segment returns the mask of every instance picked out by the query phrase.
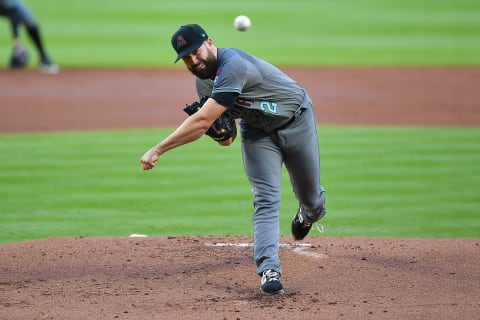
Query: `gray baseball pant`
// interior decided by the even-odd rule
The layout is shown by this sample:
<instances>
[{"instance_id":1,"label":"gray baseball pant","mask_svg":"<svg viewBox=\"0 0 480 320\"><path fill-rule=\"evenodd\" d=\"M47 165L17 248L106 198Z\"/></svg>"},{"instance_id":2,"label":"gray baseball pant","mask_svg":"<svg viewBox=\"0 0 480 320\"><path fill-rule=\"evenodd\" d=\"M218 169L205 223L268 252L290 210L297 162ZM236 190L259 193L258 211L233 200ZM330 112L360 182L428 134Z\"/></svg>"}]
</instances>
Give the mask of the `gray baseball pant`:
<instances>
[{"instance_id":1,"label":"gray baseball pant","mask_svg":"<svg viewBox=\"0 0 480 320\"><path fill-rule=\"evenodd\" d=\"M297 116L293 122L281 129L268 133L262 130L254 128L241 121L242 149L242 154L246 174L253 189L254 211L253 215L254 259L257 268L256 272L260 275L265 269L274 269L282 273L278 252L279 246L280 226L281 184L282 164L284 164L289 174L294 193L300 204L309 211L316 212L324 211L325 201L324 189L320 181L320 163L318 139L315 119L310 99L306 99L303 112Z\"/></svg>"}]
</instances>

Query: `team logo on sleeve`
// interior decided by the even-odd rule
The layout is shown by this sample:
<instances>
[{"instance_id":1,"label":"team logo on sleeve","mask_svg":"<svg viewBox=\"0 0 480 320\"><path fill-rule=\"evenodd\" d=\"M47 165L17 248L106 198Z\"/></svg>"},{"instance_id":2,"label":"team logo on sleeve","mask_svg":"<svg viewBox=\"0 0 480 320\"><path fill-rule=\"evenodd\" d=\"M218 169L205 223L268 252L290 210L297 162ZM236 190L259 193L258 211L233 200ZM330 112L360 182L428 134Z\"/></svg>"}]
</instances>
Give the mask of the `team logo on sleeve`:
<instances>
[{"instance_id":1,"label":"team logo on sleeve","mask_svg":"<svg viewBox=\"0 0 480 320\"><path fill-rule=\"evenodd\" d=\"M216 75L214 79L214 82L213 83L215 87L218 83L219 79L219 78L221 74L221 69L219 69L218 71L217 69Z\"/></svg>"}]
</instances>

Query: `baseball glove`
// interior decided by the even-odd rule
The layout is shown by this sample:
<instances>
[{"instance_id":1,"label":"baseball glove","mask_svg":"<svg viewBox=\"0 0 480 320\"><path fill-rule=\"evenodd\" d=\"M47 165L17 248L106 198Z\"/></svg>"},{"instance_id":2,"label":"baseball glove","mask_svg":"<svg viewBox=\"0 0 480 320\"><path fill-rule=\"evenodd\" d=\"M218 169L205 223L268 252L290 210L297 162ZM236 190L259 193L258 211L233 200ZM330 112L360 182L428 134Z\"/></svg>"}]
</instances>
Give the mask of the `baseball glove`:
<instances>
[{"instance_id":1,"label":"baseball glove","mask_svg":"<svg viewBox=\"0 0 480 320\"><path fill-rule=\"evenodd\" d=\"M13 49L9 62L9 68L12 69L21 69L26 67L28 63L29 59L29 56L27 51L26 48L20 45L16 45Z\"/></svg>"},{"instance_id":2,"label":"baseball glove","mask_svg":"<svg viewBox=\"0 0 480 320\"><path fill-rule=\"evenodd\" d=\"M233 117L226 113L223 113L220 117L215 120L212 125L205 134L212 138L213 140L218 141L225 141L231 138L234 140L237 134L237 130L235 121ZM185 112L190 116L197 112L209 98L208 96L204 96L198 101L186 105L183 110Z\"/></svg>"}]
</instances>

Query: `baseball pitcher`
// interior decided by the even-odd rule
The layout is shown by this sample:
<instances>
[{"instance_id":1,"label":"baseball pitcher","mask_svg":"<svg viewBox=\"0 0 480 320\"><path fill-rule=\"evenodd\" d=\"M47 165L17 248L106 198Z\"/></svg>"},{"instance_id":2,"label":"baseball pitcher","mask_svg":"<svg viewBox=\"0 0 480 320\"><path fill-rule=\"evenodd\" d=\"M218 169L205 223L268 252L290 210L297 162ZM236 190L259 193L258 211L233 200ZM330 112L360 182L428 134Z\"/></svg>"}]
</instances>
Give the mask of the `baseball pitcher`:
<instances>
[{"instance_id":1,"label":"baseball pitcher","mask_svg":"<svg viewBox=\"0 0 480 320\"><path fill-rule=\"evenodd\" d=\"M253 190L254 209L253 214L254 260L256 264L256 272L260 277L260 291L266 294L281 294L285 291L280 280L282 273L279 257L280 228L279 223L281 196L281 175L283 163L289 174L294 193L299 202L299 208L290 224L294 240L301 240L307 235L313 224L325 215L325 191L320 181L320 161L318 140L312 102L304 88L280 70L267 62L235 48L217 48L204 29L196 24L187 24L180 27L172 36L171 43L177 54L176 61L182 60L189 71L194 75L198 98L207 97L189 111L190 116L169 136L146 152L141 158L142 169L147 170L154 168L163 154L171 149L196 140L206 133L223 146L227 146L234 142L236 136L235 119L239 119L242 153L245 171Z\"/></svg>"}]
</instances>

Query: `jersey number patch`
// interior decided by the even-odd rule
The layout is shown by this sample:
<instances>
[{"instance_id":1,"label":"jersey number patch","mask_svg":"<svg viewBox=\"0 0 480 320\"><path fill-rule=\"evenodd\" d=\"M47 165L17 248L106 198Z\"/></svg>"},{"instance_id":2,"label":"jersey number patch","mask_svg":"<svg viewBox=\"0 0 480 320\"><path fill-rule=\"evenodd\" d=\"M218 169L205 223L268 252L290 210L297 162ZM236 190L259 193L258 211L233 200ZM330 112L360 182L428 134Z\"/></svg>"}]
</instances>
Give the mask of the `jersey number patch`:
<instances>
[{"instance_id":1,"label":"jersey number patch","mask_svg":"<svg viewBox=\"0 0 480 320\"><path fill-rule=\"evenodd\" d=\"M260 104L260 109L263 111L265 111L273 114L277 114L277 103L273 102L265 101L261 101Z\"/></svg>"}]
</instances>

